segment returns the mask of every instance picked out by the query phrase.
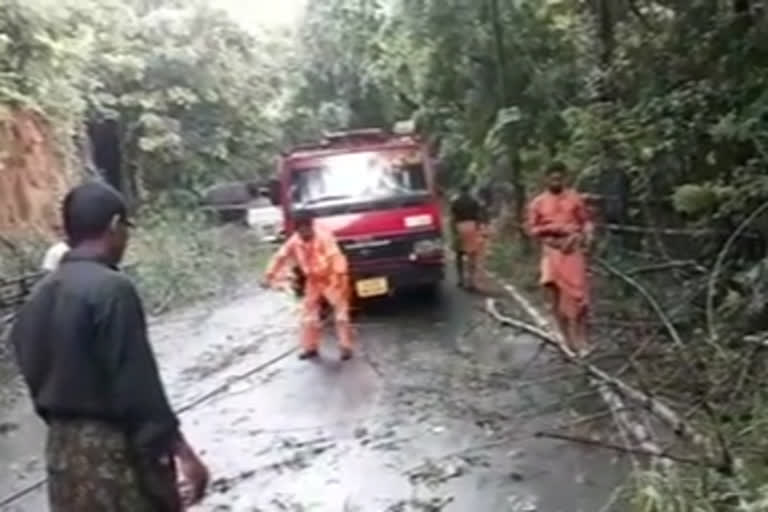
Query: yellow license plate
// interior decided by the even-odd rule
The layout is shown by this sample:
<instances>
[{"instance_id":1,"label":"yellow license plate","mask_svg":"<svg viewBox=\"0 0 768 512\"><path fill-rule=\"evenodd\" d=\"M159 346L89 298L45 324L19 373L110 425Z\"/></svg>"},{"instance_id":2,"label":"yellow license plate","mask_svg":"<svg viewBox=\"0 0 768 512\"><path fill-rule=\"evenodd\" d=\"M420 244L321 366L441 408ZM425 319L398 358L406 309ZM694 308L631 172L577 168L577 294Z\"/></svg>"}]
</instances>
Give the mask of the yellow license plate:
<instances>
[{"instance_id":1,"label":"yellow license plate","mask_svg":"<svg viewBox=\"0 0 768 512\"><path fill-rule=\"evenodd\" d=\"M378 296L387 294L389 290L388 282L387 278L373 278L371 279L360 280L356 282L356 289L358 297L364 298Z\"/></svg>"}]
</instances>

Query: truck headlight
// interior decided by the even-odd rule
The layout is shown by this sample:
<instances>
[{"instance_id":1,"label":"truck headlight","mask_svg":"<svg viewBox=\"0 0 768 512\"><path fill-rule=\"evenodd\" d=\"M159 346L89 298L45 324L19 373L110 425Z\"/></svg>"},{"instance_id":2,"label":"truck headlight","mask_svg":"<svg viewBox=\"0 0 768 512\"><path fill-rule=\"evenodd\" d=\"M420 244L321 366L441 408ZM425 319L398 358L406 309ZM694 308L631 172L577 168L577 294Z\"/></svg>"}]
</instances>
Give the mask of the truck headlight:
<instances>
[{"instance_id":1,"label":"truck headlight","mask_svg":"<svg viewBox=\"0 0 768 512\"><path fill-rule=\"evenodd\" d=\"M441 238L431 239L421 240L414 243L413 249L413 253L417 256L431 255L437 253L442 252L443 248L443 242Z\"/></svg>"}]
</instances>

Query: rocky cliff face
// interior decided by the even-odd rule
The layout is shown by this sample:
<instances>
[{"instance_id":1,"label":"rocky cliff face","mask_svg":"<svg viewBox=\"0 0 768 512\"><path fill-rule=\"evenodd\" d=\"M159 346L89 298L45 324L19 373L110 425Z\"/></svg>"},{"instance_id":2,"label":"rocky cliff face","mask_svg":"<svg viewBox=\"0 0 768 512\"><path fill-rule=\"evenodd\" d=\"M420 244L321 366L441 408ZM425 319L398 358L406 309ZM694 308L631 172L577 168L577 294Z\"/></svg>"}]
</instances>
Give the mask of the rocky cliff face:
<instances>
[{"instance_id":1,"label":"rocky cliff face","mask_svg":"<svg viewBox=\"0 0 768 512\"><path fill-rule=\"evenodd\" d=\"M51 233L53 226L58 222L61 200L72 181L66 169L63 159L59 156L51 127L41 116L33 112L0 107L0 234L19 234L30 231Z\"/></svg>"}]
</instances>

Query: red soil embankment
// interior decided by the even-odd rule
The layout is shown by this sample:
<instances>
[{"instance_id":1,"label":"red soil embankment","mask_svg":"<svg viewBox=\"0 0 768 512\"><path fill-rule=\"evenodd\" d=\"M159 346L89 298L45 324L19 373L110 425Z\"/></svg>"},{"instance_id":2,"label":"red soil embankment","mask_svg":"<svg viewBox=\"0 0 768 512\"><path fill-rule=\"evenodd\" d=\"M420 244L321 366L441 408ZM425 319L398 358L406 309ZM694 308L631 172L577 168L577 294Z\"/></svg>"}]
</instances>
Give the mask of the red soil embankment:
<instances>
[{"instance_id":1,"label":"red soil embankment","mask_svg":"<svg viewBox=\"0 0 768 512\"><path fill-rule=\"evenodd\" d=\"M32 231L37 232L50 233L58 221L61 199L71 183L65 166L58 154L52 130L48 122L40 115L34 112L17 109L11 109L0 106L0 234L20 234Z\"/></svg>"}]
</instances>

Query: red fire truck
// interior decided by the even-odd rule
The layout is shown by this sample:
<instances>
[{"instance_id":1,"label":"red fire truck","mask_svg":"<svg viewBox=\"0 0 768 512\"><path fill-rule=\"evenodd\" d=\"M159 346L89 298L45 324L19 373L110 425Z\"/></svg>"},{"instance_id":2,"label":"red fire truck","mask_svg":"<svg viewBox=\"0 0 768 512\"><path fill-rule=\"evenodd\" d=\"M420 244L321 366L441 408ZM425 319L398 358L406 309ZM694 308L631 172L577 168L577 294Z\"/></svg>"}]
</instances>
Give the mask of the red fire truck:
<instances>
[{"instance_id":1,"label":"red fire truck","mask_svg":"<svg viewBox=\"0 0 768 512\"><path fill-rule=\"evenodd\" d=\"M387 295L399 289L436 290L444 277L444 260L441 215L435 180L435 170L426 145L416 135L391 133L376 129L367 129L328 134L319 143L295 147L282 155L272 193L273 202L283 207L286 235L292 232L292 215L299 210L313 213L316 224L334 232L349 261L353 289L357 298L367 298Z\"/></svg>"}]
</instances>

